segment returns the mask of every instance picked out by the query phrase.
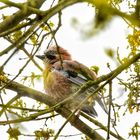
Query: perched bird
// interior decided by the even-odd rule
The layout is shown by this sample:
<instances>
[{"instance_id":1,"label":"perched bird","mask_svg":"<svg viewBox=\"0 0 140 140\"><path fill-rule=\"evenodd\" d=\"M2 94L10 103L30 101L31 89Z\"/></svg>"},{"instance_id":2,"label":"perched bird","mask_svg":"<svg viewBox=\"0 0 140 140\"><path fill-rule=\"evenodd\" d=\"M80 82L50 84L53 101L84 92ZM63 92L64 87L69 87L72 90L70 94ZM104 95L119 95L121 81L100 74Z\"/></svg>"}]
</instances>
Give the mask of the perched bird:
<instances>
[{"instance_id":1,"label":"perched bird","mask_svg":"<svg viewBox=\"0 0 140 140\"><path fill-rule=\"evenodd\" d=\"M46 93L50 96L56 101L59 102L70 96L78 90L82 84L83 84L89 80L94 80L96 79L96 75L94 72L84 65L76 61L72 60L71 55L66 50L61 47L52 46L48 48L47 48L43 55L36 55L36 57L41 58L39 59L43 60L45 66L43 74L44 82L44 88ZM95 101L97 101L100 106L102 107L105 112L107 112L107 110L103 102L102 103L101 94L100 96L98 93L91 98L87 101L81 106L80 111L82 111L86 113L91 116L97 116L97 112L94 108ZM66 103L66 107L71 110L75 109L79 104L81 102L85 99L88 94L94 91L97 86L95 87L90 88L84 93L82 93L77 96L73 99Z\"/></svg>"}]
</instances>

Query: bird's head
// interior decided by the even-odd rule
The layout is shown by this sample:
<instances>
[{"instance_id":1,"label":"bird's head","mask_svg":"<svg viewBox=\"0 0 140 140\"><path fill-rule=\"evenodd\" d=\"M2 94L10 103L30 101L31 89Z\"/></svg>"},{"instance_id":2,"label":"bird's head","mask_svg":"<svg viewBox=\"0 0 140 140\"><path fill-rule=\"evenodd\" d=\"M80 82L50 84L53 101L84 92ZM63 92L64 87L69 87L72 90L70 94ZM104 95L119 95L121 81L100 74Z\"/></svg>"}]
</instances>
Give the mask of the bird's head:
<instances>
[{"instance_id":1,"label":"bird's head","mask_svg":"<svg viewBox=\"0 0 140 140\"><path fill-rule=\"evenodd\" d=\"M47 48L44 53L43 55L37 55L35 56L44 61L44 63L54 64L55 62L60 61L61 58L63 60L61 61L66 60L71 60L71 55L66 51L68 50L66 50L61 47L52 46L48 48Z\"/></svg>"}]
</instances>

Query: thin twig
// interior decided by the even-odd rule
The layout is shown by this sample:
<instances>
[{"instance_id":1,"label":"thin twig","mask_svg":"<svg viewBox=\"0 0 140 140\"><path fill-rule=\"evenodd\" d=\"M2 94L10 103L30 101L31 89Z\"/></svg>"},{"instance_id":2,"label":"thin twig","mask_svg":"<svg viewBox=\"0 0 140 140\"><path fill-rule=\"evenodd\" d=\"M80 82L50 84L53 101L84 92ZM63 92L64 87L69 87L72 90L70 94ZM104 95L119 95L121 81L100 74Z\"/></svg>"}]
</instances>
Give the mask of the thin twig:
<instances>
[{"instance_id":1,"label":"thin twig","mask_svg":"<svg viewBox=\"0 0 140 140\"><path fill-rule=\"evenodd\" d=\"M65 135L59 135L59 137L66 137L64 138L69 137L73 137L77 136L82 135L82 133L78 133L78 134ZM21 133L22 136L29 137L36 137L36 135L30 134L25 134ZM49 137L54 137L52 136L51 136Z\"/></svg>"},{"instance_id":2,"label":"thin twig","mask_svg":"<svg viewBox=\"0 0 140 140\"><path fill-rule=\"evenodd\" d=\"M135 13L136 19L139 20L140 18L140 0L136 0Z\"/></svg>"},{"instance_id":3,"label":"thin twig","mask_svg":"<svg viewBox=\"0 0 140 140\"><path fill-rule=\"evenodd\" d=\"M56 0L53 0L50 6L50 9L52 7L55 1Z\"/></svg>"},{"instance_id":4,"label":"thin twig","mask_svg":"<svg viewBox=\"0 0 140 140\"><path fill-rule=\"evenodd\" d=\"M34 23L37 19L38 18L33 18L35 19L32 19L28 22L19 24L14 27L9 29L10 30L6 30L5 32L0 33L0 37L4 37L16 31L28 26ZM9 52L7 50L9 49L6 50L3 50L3 54L5 54L5 52Z\"/></svg>"},{"instance_id":5,"label":"thin twig","mask_svg":"<svg viewBox=\"0 0 140 140\"><path fill-rule=\"evenodd\" d=\"M27 122L27 121L39 121L39 120L43 120L43 119L49 119L53 117L58 116L59 114L51 115L47 117L37 118L38 116L40 116L41 114L33 114L33 115L31 115L29 117L26 117L27 118L15 119L16 120L0 121L0 125L9 125L9 124L22 123L22 122ZM45 112L43 111L42 115L46 114L46 113L49 113L47 111ZM36 119L37 118L37 119Z\"/></svg>"},{"instance_id":6,"label":"thin twig","mask_svg":"<svg viewBox=\"0 0 140 140\"><path fill-rule=\"evenodd\" d=\"M23 118L23 116L17 112L12 111L11 109L7 109L7 111L10 115L11 113L13 117L13 115L18 118Z\"/></svg>"},{"instance_id":7,"label":"thin twig","mask_svg":"<svg viewBox=\"0 0 140 140\"><path fill-rule=\"evenodd\" d=\"M55 37L55 36L57 32L61 26L61 17L62 13L60 10L58 13L58 17L59 21L58 19L58 25L54 33L53 31L48 23L46 23L52 34L52 38L54 39L55 44L57 48L58 56L59 54L59 58L61 65L62 70L63 68L63 61L59 50L59 46Z\"/></svg>"},{"instance_id":8,"label":"thin twig","mask_svg":"<svg viewBox=\"0 0 140 140\"><path fill-rule=\"evenodd\" d=\"M43 70L40 66L31 56L25 48L21 49L23 50L25 54L29 57L37 68L41 71L43 71Z\"/></svg>"},{"instance_id":9,"label":"thin twig","mask_svg":"<svg viewBox=\"0 0 140 140\"><path fill-rule=\"evenodd\" d=\"M108 123L107 128L108 126L107 133L107 140L111 139L110 138L110 126L111 116L111 112L112 98L112 81L110 81L109 84L109 106L108 119Z\"/></svg>"},{"instance_id":10,"label":"thin twig","mask_svg":"<svg viewBox=\"0 0 140 140\"><path fill-rule=\"evenodd\" d=\"M75 109L69 116L62 127L64 127L64 124L65 126L70 119L77 111L88 99L92 97L106 85L111 81L119 74L123 71L121 70L124 70L124 68L128 67L133 61L134 60L139 58L140 56L140 54L137 54L137 55L133 57L135 59L131 59L131 62L130 60L128 61L119 67L117 69L114 73L114 71L110 72L114 74L110 75L110 76L106 81L105 83L101 85L96 89L95 90L95 91L88 95ZM69 97L63 100L60 104L61 104L72 98L73 98L79 94L82 88L81 87L78 91ZM55 138L54 140L57 138L61 131L57 131L59 132L57 133ZM59 104L60 103L56 104L59 105Z\"/></svg>"},{"instance_id":11,"label":"thin twig","mask_svg":"<svg viewBox=\"0 0 140 140\"><path fill-rule=\"evenodd\" d=\"M3 106L3 107L0 112L0 117L6 109L15 101L21 97L17 94L16 96L11 99L11 100L6 103L6 105L2 104Z\"/></svg>"},{"instance_id":12,"label":"thin twig","mask_svg":"<svg viewBox=\"0 0 140 140\"><path fill-rule=\"evenodd\" d=\"M14 109L21 110L25 111L23 110L31 112L38 112L46 110L44 109L38 109L28 108L20 107L9 105L7 107L7 104L2 105L4 104L0 104L0 107L5 108L9 108Z\"/></svg>"},{"instance_id":13,"label":"thin twig","mask_svg":"<svg viewBox=\"0 0 140 140\"><path fill-rule=\"evenodd\" d=\"M89 121L93 123L101 129L107 132L108 130L108 128L95 119L96 118L91 117L88 115L82 112L80 114ZM109 131L110 135L111 135L116 138L120 140L126 140L124 138L117 134L117 135L112 131L110 129L110 133Z\"/></svg>"},{"instance_id":14,"label":"thin twig","mask_svg":"<svg viewBox=\"0 0 140 140\"><path fill-rule=\"evenodd\" d=\"M5 113L6 121L10 121L9 120L6 110L3 112ZM4 104L1 93L0 95L0 99L2 104ZM10 124L9 123L9 128L12 128Z\"/></svg>"},{"instance_id":15,"label":"thin twig","mask_svg":"<svg viewBox=\"0 0 140 140\"><path fill-rule=\"evenodd\" d=\"M32 57L33 59L33 57L39 49L41 45L41 43L36 50L31 56L31 58L29 58L29 59L22 68L21 68L16 76L6 84L1 87L0 90L1 90L7 86L7 84L9 84L13 81L21 74L24 69L28 64L31 60ZM34 49L34 48L33 47L33 49Z\"/></svg>"},{"instance_id":16,"label":"thin twig","mask_svg":"<svg viewBox=\"0 0 140 140\"><path fill-rule=\"evenodd\" d=\"M110 73L106 75L102 76L98 78L96 78L98 79L94 81L90 81L85 84L86 85L82 87L84 88L82 88L78 91L84 91L88 88L94 85L95 84L99 84L99 83L104 81L107 80L104 84L99 87L101 88L103 87L112 80L118 75L132 64L137 61L140 57L140 53L139 53L133 57L118 67ZM32 92L30 91L26 91L28 90L23 88L25 88L25 86L18 84L21 87L19 89L16 85L17 88L15 90L15 86L13 86L17 84L16 82L12 82L11 85L7 86L7 88L15 91L22 91L22 94L25 96L29 96L27 97L33 98L39 101L40 100L45 103L47 102L47 103L51 105L53 104L49 101L51 100L44 100L40 97L44 97L44 96L39 94L42 94L38 91L37 90L34 94L34 98L32 94L28 94ZM61 109L59 110L58 111L59 112L64 116L66 117L66 115L68 119L69 118L68 115L66 114L62 114L66 112L60 112L62 111ZM99 90L99 88L97 88L93 94ZM71 122L70 118L69 121L72 123L73 120L75 122L73 119ZM78 129L78 126L73 124L73 125L77 127ZM84 131L84 133L88 134L87 133L87 132ZM80 119L76 120L76 122L78 121L80 121L78 120ZM82 131L84 130L81 127ZM92 94L89 96L93 96ZM88 96L86 100L89 98ZM32 91L34 91L33 88ZM50 99L49 96L48 98ZM22 86L22 90L21 88ZM57 109L55 110L57 111ZM73 113L75 113L74 111ZM75 116L74 118L76 118ZM41 98L38 98L39 97Z\"/></svg>"},{"instance_id":17,"label":"thin twig","mask_svg":"<svg viewBox=\"0 0 140 140\"><path fill-rule=\"evenodd\" d=\"M6 5L5 5L3 6L2 7L1 5L0 10L10 7Z\"/></svg>"}]
</instances>

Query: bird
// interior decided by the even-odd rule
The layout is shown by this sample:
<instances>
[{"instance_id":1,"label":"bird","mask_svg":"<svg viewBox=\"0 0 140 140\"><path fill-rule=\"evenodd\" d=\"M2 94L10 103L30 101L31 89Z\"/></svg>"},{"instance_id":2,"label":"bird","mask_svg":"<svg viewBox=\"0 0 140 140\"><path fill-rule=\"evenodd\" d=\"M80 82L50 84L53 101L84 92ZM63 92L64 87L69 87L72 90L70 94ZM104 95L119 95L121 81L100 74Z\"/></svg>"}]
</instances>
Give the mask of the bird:
<instances>
[{"instance_id":1,"label":"bird","mask_svg":"<svg viewBox=\"0 0 140 140\"><path fill-rule=\"evenodd\" d=\"M72 59L71 54L65 49L59 46L49 46L44 52L44 54L40 55L36 55L36 57L42 60L44 64L43 76L44 82L44 88L46 93L54 99L57 103L62 101L70 96L80 89L79 88L89 80L96 80L97 78L96 73L83 64L77 61ZM94 107L96 102L101 106L103 110L107 113L107 109L100 94L96 93L95 95L80 106L80 112L82 111L83 112L93 117L94 117L98 116L97 112ZM65 103L66 108L73 110L87 97L89 93L96 91L94 90L99 86L95 86L90 88L82 93L79 94L75 97L69 101Z\"/></svg>"}]
</instances>

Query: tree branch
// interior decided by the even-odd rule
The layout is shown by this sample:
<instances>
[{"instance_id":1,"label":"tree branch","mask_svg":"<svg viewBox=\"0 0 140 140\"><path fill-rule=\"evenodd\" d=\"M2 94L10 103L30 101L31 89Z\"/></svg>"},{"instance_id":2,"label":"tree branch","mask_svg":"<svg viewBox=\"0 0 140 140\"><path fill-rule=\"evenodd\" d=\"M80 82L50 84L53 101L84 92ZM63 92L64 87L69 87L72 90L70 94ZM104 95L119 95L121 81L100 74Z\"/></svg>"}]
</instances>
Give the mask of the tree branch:
<instances>
[{"instance_id":1,"label":"tree branch","mask_svg":"<svg viewBox=\"0 0 140 140\"><path fill-rule=\"evenodd\" d=\"M36 118L38 117L45 114L52 112L54 110L43 110L45 111L41 111L37 113L31 114L30 116L23 118L24 117L17 118L19 119L4 121L0 121L0 125L5 125L19 123L30 121L34 121L44 119L49 119L49 118L57 116L58 114L45 117L41 118Z\"/></svg>"},{"instance_id":2,"label":"tree branch","mask_svg":"<svg viewBox=\"0 0 140 140\"><path fill-rule=\"evenodd\" d=\"M90 80L83 85L81 87L78 91L73 94L56 105L58 105L58 106L65 103L70 100L74 98L85 91L89 88L95 85L97 85L104 81L106 81L105 83L100 86L92 93L90 95L83 100L85 100L89 98L99 91L101 89L112 80L117 76L123 71L128 68L131 64L135 63L139 58L140 60L140 53L136 54L135 56L128 60L124 63L123 63L114 70L111 72L105 75L100 76L100 77L95 80L94 81Z\"/></svg>"},{"instance_id":3,"label":"tree branch","mask_svg":"<svg viewBox=\"0 0 140 140\"><path fill-rule=\"evenodd\" d=\"M42 93L38 91L27 87L23 85L13 81L10 82L5 86L6 88L14 91L21 94L19 95L22 96L26 96L38 101L39 101L48 105L51 106L55 105L55 103L53 99L45 94ZM130 66L132 64L137 61L140 57L140 53L133 57L125 63L121 65L113 71L106 75L100 77L95 81L91 81L84 85L83 88L79 89L82 91L84 91L88 88L94 85L95 84L99 84L99 83L109 79L110 77L112 81L113 77L114 78L124 70ZM99 138L100 136L100 140L104 139L98 134L94 131L77 117L78 116L74 116L76 115L72 116L70 120L69 120L71 124L81 131L82 132L92 138L94 137ZM68 119L71 114L72 113L68 110L64 108L59 108L55 110L64 117ZM0 80L3 82L4 82L1 78Z\"/></svg>"},{"instance_id":4,"label":"tree branch","mask_svg":"<svg viewBox=\"0 0 140 140\"><path fill-rule=\"evenodd\" d=\"M140 26L139 22L140 21L133 16L134 15L129 15L125 13L120 11L117 9L110 6L102 0L98 1L99 0L92 1L94 0L68 0L70 1L63 0L55 6L46 11L42 11L38 10L38 12L36 10L36 12L43 16L49 15L53 16L55 14L59 11L67 7L76 3L82 2L86 2L90 3L98 8L101 7L106 9L112 15L116 15L124 18L131 22L131 23L135 25ZM4 32L9 29L13 28L15 26L24 19L30 15L34 13L35 8L38 8L39 9L45 0L38 0L40 1L34 0L30 0L32 4L33 3L36 3L33 6L34 8L30 7L33 5L31 5L27 2L28 3L24 3L24 5L27 5L27 10L20 10L11 16L7 18L2 22L0 24L0 33ZM17 4L14 6L18 6L16 7L21 8L21 4ZM1 0L3 1L5 0ZM32 8L32 10L30 9Z\"/></svg>"},{"instance_id":5,"label":"tree branch","mask_svg":"<svg viewBox=\"0 0 140 140\"><path fill-rule=\"evenodd\" d=\"M108 130L108 128L99 122L95 119L90 117L86 114L82 112L81 111L81 115L88 120L93 123L101 129L107 132ZM110 129L110 135L111 135L116 138L120 140L126 140L124 138L119 135L117 135L112 131Z\"/></svg>"},{"instance_id":6,"label":"tree branch","mask_svg":"<svg viewBox=\"0 0 140 140\"><path fill-rule=\"evenodd\" d=\"M0 33L1 33L15 26L20 22L30 15L31 14L33 13L29 10L19 10L19 11L15 13L11 16L6 18L3 22L0 23ZM27 5L32 6L35 8L40 8L42 4L43 4L45 0L38 0L40 1L35 0L31 0L23 4L26 6L26 5L29 6Z\"/></svg>"},{"instance_id":7,"label":"tree branch","mask_svg":"<svg viewBox=\"0 0 140 140\"><path fill-rule=\"evenodd\" d=\"M17 95L14 97L9 101L8 102L5 106L5 107L2 108L0 112L0 118L1 116L6 109L15 101L19 98L21 97L18 95Z\"/></svg>"},{"instance_id":8,"label":"tree branch","mask_svg":"<svg viewBox=\"0 0 140 140\"><path fill-rule=\"evenodd\" d=\"M50 97L45 94L44 94L41 92L27 87L23 85L13 81L11 82L6 87L6 88L12 90L16 92L21 96L25 96L31 98L35 100L46 104L50 106L53 106L55 103L55 101ZM77 117L78 116L73 115L69 121L70 123L80 131L87 135L91 138L95 140L104 140L104 138L91 128ZM55 110L65 118L67 119L71 113L72 112L65 108L59 108Z\"/></svg>"}]
</instances>

